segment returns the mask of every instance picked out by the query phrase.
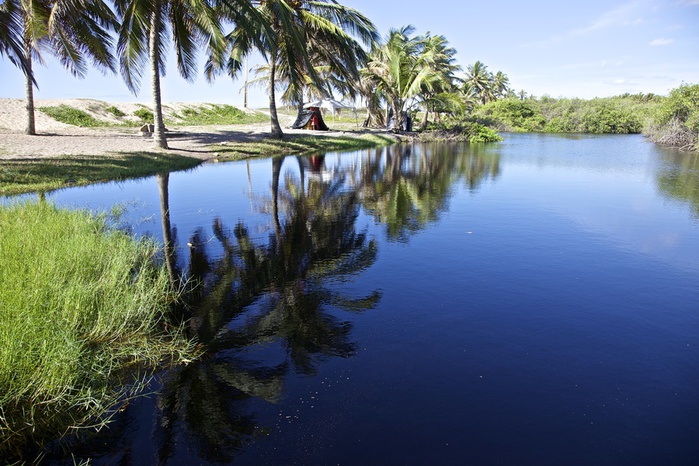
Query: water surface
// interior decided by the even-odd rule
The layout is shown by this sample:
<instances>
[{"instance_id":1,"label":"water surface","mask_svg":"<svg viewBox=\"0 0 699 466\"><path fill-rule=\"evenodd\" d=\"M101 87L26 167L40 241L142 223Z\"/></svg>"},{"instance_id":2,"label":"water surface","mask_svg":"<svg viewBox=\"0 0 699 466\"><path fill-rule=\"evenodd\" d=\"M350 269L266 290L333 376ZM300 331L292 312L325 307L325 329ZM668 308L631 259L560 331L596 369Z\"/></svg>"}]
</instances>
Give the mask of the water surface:
<instances>
[{"instance_id":1,"label":"water surface","mask_svg":"<svg viewBox=\"0 0 699 466\"><path fill-rule=\"evenodd\" d=\"M313 157L303 156L206 165L193 171L135 181L64 190L47 196L59 205L107 210L117 203L125 209L120 225L162 241L172 241L166 253L176 274L203 284L193 302L190 332L210 348L200 361L161 374L152 386L159 393L133 401L109 429L72 451L78 457L92 457L95 464L670 464L699 464L699 168L696 156L661 149L638 136L562 136L511 133L502 143L489 145L416 145Z\"/></svg>"}]
</instances>

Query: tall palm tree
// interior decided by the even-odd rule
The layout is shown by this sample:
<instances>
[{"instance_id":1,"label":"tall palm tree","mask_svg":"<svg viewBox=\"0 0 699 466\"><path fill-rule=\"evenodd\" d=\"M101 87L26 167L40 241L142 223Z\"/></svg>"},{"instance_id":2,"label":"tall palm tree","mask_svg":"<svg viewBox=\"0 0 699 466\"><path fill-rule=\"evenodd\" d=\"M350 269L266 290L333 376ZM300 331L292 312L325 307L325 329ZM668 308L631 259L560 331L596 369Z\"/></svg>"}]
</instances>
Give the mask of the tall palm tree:
<instances>
[{"instance_id":1,"label":"tall palm tree","mask_svg":"<svg viewBox=\"0 0 699 466\"><path fill-rule=\"evenodd\" d=\"M36 84L32 68L34 59L43 64L42 52L47 51L54 55L65 68L75 76L84 77L88 68L86 58L98 69L115 71L114 58L110 51L112 42L109 32L117 27L116 16L103 0L35 0L31 1L15 0L5 0L0 6L0 54L8 56L11 62L20 68L25 75L26 81L27 124L25 132L31 135L36 134L34 111L34 88Z\"/></svg>"},{"instance_id":2,"label":"tall palm tree","mask_svg":"<svg viewBox=\"0 0 699 466\"><path fill-rule=\"evenodd\" d=\"M117 48L122 75L128 87L133 93L137 93L140 87L140 82L146 63L150 65L149 69L151 79L154 121L153 137L156 148L168 149L162 113L160 76L165 74L165 60L167 39L171 35L176 53L177 65L180 75L189 81L194 79L197 67L196 56L198 44L205 46L209 55L220 59L225 48L225 41L219 14L215 8L215 2L207 0L114 0L114 5L121 18ZM227 0L228 5L234 4L242 9L250 8L250 2L243 0Z\"/></svg>"},{"instance_id":3,"label":"tall palm tree","mask_svg":"<svg viewBox=\"0 0 699 466\"><path fill-rule=\"evenodd\" d=\"M283 138L276 107L276 90L282 83L286 83L289 100L302 101L302 94L307 82L324 89L317 66L326 66L343 76L355 76L363 57L363 51L358 42L369 44L377 38L377 32L370 20L356 10L340 5L336 0L261 0L256 3L258 12L266 21L256 27L234 29L228 37L231 46L228 60L224 64L210 59L207 65L207 76L211 77L225 70L232 78L241 70L246 56L255 50L261 53L267 63L268 87L271 133L274 137Z\"/></svg>"}]
</instances>

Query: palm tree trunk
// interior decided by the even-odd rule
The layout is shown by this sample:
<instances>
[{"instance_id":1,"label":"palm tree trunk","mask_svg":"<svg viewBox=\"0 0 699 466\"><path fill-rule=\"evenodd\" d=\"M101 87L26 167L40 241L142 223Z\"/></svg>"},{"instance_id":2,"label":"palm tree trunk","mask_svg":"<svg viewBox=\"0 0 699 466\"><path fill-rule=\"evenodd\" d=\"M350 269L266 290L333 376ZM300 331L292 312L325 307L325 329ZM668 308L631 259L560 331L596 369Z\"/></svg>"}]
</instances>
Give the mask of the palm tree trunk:
<instances>
[{"instance_id":1,"label":"palm tree trunk","mask_svg":"<svg viewBox=\"0 0 699 466\"><path fill-rule=\"evenodd\" d=\"M171 225L169 207L169 173L156 174L160 197L161 223L163 233L164 251L164 258L172 291L177 289L177 275L175 265L175 253Z\"/></svg>"},{"instance_id":2,"label":"palm tree trunk","mask_svg":"<svg viewBox=\"0 0 699 466\"><path fill-rule=\"evenodd\" d=\"M27 24L28 20L25 19L24 32L24 52L26 63L25 79L26 101L26 112L27 122L25 130L25 134L30 135L36 135L35 124L35 119L34 100L33 89L34 85L33 81L32 60L32 48L31 33Z\"/></svg>"},{"instance_id":3,"label":"palm tree trunk","mask_svg":"<svg viewBox=\"0 0 699 466\"><path fill-rule=\"evenodd\" d=\"M277 247L279 247L281 243L281 226L279 218L278 193L281 170L284 158L284 156L277 156L272 159L273 178L272 183L272 197L273 217Z\"/></svg>"},{"instance_id":4,"label":"palm tree trunk","mask_svg":"<svg viewBox=\"0 0 699 466\"><path fill-rule=\"evenodd\" d=\"M275 53L270 53L270 60L269 95L269 104L271 124L271 135L276 138L282 139L284 135L279 122L276 105L275 88L276 60L278 54Z\"/></svg>"},{"instance_id":5,"label":"palm tree trunk","mask_svg":"<svg viewBox=\"0 0 699 466\"><path fill-rule=\"evenodd\" d=\"M153 135L155 148L168 149L163 120L161 98L159 59L160 57L160 42L161 38L159 34L161 27L160 21L162 4L160 0L154 0L154 8L151 19L150 29L149 44L152 85L153 108L154 122L154 130Z\"/></svg>"},{"instance_id":6,"label":"palm tree trunk","mask_svg":"<svg viewBox=\"0 0 699 466\"><path fill-rule=\"evenodd\" d=\"M427 127L428 121L429 111L426 107L425 110L424 118L420 126L420 131L425 131Z\"/></svg>"}]
</instances>

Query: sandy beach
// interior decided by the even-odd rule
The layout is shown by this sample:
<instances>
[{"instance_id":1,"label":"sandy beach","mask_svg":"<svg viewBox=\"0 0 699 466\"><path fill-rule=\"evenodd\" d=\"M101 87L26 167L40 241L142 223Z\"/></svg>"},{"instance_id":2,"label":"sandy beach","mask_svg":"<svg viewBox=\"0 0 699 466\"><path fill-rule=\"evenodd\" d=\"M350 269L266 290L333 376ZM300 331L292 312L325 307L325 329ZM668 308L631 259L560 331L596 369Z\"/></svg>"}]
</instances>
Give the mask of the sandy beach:
<instances>
[{"instance_id":1,"label":"sandy beach","mask_svg":"<svg viewBox=\"0 0 699 466\"><path fill-rule=\"evenodd\" d=\"M138 127L118 127L82 128L61 123L39 111L38 107L66 105L91 113L101 120L113 119L115 124L119 122L102 109L113 105L129 116L141 106L135 103L110 103L88 99L36 100L35 104L36 136L24 135L26 123L26 102L22 99L0 98L0 159L56 157L66 155L108 156L115 153L149 151L154 151L152 138L143 134ZM183 127L172 126L168 135L169 152L205 159L215 158L215 152L210 145L225 142L255 141L269 135L270 123L239 125ZM282 127L287 134L302 133L309 134L304 130L295 130L288 128L292 122L289 117L280 115ZM165 119L171 113L186 106L203 104L167 103L164 107ZM327 136L359 133L331 132L321 134Z\"/></svg>"}]
</instances>

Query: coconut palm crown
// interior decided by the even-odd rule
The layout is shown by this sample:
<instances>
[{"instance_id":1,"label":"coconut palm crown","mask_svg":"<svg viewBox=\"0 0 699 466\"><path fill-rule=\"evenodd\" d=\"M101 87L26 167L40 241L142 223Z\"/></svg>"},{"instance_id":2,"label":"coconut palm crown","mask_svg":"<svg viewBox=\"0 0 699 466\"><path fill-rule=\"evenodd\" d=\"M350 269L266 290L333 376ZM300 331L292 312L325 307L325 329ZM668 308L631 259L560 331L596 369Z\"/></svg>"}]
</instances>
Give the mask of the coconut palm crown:
<instances>
[{"instance_id":1,"label":"coconut palm crown","mask_svg":"<svg viewBox=\"0 0 699 466\"><path fill-rule=\"evenodd\" d=\"M234 78L242 68L245 57L255 51L259 52L267 63L269 104L272 136L280 138L284 136L276 110L276 89L286 83L286 98L297 103L302 102L304 89L310 84L329 93L333 91L328 84L333 80L323 80L321 70L331 70L331 74L342 77L348 82L351 76L358 76L358 70L365 55L359 43L370 45L379 36L370 20L356 10L341 5L335 0L302 1L280 0L264 0L255 2L258 14L264 18L264 22L255 26L250 20L246 28L237 27L227 36L230 46L227 59L224 63L211 58L207 63L206 73L210 80L219 73L225 72Z\"/></svg>"}]
</instances>

